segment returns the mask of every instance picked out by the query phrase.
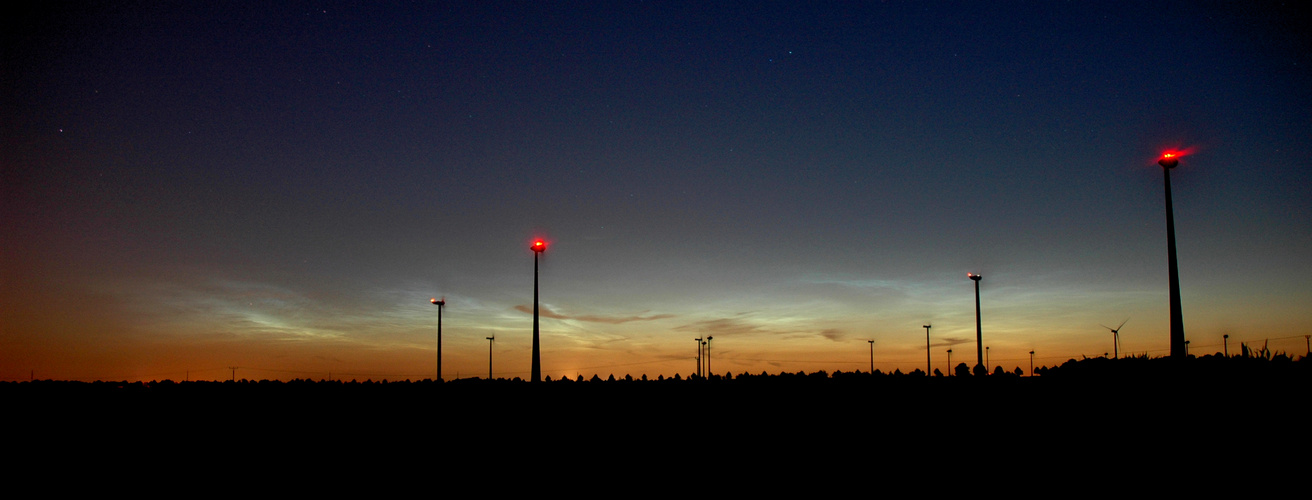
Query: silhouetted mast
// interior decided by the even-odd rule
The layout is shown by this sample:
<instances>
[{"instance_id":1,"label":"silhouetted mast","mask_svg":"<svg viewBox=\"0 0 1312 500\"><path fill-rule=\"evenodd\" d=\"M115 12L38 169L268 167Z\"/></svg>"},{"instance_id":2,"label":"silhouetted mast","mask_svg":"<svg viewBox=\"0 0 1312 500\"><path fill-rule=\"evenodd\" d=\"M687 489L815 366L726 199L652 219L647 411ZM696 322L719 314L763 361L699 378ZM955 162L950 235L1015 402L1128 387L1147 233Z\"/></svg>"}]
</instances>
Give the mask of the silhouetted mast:
<instances>
[{"instance_id":1,"label":"silhouetted mast","mask_svg":"<svg viewBox=\"0 0 1312 500\"><path fill-rule=\"evenodd\" d=\"M874 340L868 340L870 347L870 374L874 374L873 353L873 346Z\"/></svg>"},{"instance_id":2,"label":"silhouetted mast","mask_svg":"<svg viewBox=\"0 0 1312 500\"><path fill-rule=\"evenodd\" d=\"M710 343L714 336L706 336L706 350L705 354L706 370L706 376L708 380L711 373L711 347Z\"/></svg>"},{"instance_id":3,"label":"silhouetted mast","mask_svg":"<svg viewBox=\"0 0 1312 500\"><path fill-rule=\"evenodd\" d=\"M698 377L701 377L703 373L702 369L703 367L703 350L704 340L701 336L695 339L697 343L698 352L696 358L697 363L697 367L695 372Z\"/></svg>"},{"instance_id":4,"label":"silhouetted mast","mask_svg":"<svg viewBox=\"0 0 1312 500\"><path fill-rule=\"evenodd\" d=\"M437 336L437 343L436 366L437 371L436 380L440 382L442 381L442 314L445 303L444 296L441 300L434 298L430 299L431 303L439 307L439 318Z\"/></svg>"},{"instance_id":5,"label":"silhouetted mast","mask_svg":"<svg viewBox=\"0 0 1312 500\"><path fill-rule=\"evenodd\" d=\"M1165 153L1158 162L1163 168L1164 176L1168 247L1170 318L1170 354L1172 358L1182 359L1187 357L1187 348L1184 334L1179 284L1179 278L1175 234L1174 227L1170 177L1169 172L1178 165L1178 156L1174 153Z\"/></svg>"},{"instance_id":6,"label":"silhouetted mast","mask_svg":"<svg viewBox=\"0 0 1312 500\"><path fill-rule=\"evenodd\" d=\"M531 382L537 382L541 381L540 359L539 326L539 307L538 284L538 255L545 251L546 246L545 242L539 239L534 242L530 249L534 252L534 296L532 350L531 373Z\"/></svg>"},{"instance_id":7,"label":"silhouetted mast","mask_svg":"<svg viewBox=\"0 0 1312 500\"><path fill-rule=\"evenodd\" d=\"M974 281L975 287L976 309L977 337L977 365L984 366L984 361L982 341L982 328L980 308L980 301L979 282L983 276L976 274L968 273L968 278Z\"/></svg>"},{"instance_id":8,"label":"silhouetted mast","mask_svg":"<svg viewBox=\"0 0 1312 500\"><path fill-rule=\"evenodd\" d=\"M926 329L926 342L927 370L926 374L928 375L932 373L932 366L930 354L930 332L931 324L928 323L922 326Z\"/></svg>"}]
</instances>

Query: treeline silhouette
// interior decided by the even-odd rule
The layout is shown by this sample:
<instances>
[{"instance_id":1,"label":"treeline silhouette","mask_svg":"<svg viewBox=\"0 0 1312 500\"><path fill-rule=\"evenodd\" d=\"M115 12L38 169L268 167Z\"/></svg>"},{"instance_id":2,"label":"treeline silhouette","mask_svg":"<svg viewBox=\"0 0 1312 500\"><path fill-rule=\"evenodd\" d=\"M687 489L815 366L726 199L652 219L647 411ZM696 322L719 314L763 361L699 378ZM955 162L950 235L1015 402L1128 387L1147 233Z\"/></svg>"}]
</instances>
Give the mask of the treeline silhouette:
<instances>
[{"instance_id":1,"label":"treeline silhouette","mask_svg":"<svg viewBox=\"0 0 1312 500\"><path fill-rule=\"evenodd\" d=\"M1073 446L1116 443L1123 452L1147 446L1155 458L1207 457L1225 435L1302 433L1303 405L1312 371L1307 359L1281 355L1224 357L1217 355L1180 360L1142 357L1080 359L1037 369L1035 377L997 366L988 376L974 375L964 363L956 367L957 376L853 371L660 377L603 376L560 378L535 384L520 380L387 381L272 380L111 382L33 381L0 383L0 400L5 401L4 422L18 443L12 452L36 462L66 460L69 450L95 450L103 458L128 450L149 450L150 457L200 457L215 466L267 456L270 462L295 461L300 465L361 457L427 457L430 452L469 465L513 458L582 457L594 460L611 458L697 456L711 449L722 459L761 458L824 460L874 446L885 457L904 464L939 459L959 452L964 443L989 442L990 456L979 468L1008 471L1023 457L1049 455L1077 464ZM1271 457L1279 442L1266 439L1245 444L1254 457ZM574 464L564 460L553 465L567 469Z\"/></svg>"},{"instance_id":2,"label":"treeline silhouette","mask_svg":"<svg viewBox=\"0 0 1312 500\"><path fill-rule=\"evenodd\" d=\"M1312 373L1306 357L1249 349L1245 344L1242 355L1226 356L1221 354L1194 356L1181 360L1143 356L1128 356L1117 359L1102 357L1071 359L1059 365L1036 367L1031 376L1018 366L1009 371L998 365L989 373L963 362L956 365L949 376L937 369L929 376L919 368L908 373L875 371L795 372L721 374L656 377L608 374L604 379L601 375L554 378L547 374L542 385L603 385L637 386L655 384L666 386L693 387L707 382L734 386L775 385L815 385L838 386L866 383L892 384L925 379L949 383L968 380L1001 382L1009 379L1044 380L1078 380L1139 379L1145 383L1157 378L1204 377L1211 380L1248 379L1297 380ZM131 395L153 393L181 393L187 391L222 393L246 391L254 395L266 391L374 391L382 393L415 389L448 390L528 384L522 377L492 379L470 377L441 382L431 380L334 380L303 378L288 380L250 379L211 381L96 381L92 382L45 380L0 382L0 388L10 397L48 393L69 396L100 394Z\"/></svg>"},{"instance_id":3,"label":"treeline silhouette","mask_svg":"<svg viewBox=\"0 0 1312 500\"><path fill-rule=\"evenodd\" d=\"M1183 359L1137 357L1072 359L1059 365L1039 367L1031 377L1018 367L1008 371L999 365L988 375L973 371L964 363L956 365L953 375L877 371L713 374L708 377L601 375L553 378L534 384L519 378L494 380L471 378L439 382L431 380L278 380L109 382L40 381L0 383L0 394L12 407L28 408L58 419L60 409L132 412L149 411L209 411L215 409L368 416L375 412L439 414L451 407L478 408L481 413L513 413L525 405L578 415L584 421L588 415L637 408L642 412L627 418L636 420L674 418L686 412L724 412L757 411L772 418L809 419L814 408L858 412L893 406L912 406L947 410L959 405L1004 409L1036 405L1058 406L1087 405L1110 410L1132 407L1172 411L1168 403L1264 398L1274 402L1304 395L1312 376L1312 364L1305 358L1260 351L1239 356L1208 355Z\"/></svg>"}]
</instances>

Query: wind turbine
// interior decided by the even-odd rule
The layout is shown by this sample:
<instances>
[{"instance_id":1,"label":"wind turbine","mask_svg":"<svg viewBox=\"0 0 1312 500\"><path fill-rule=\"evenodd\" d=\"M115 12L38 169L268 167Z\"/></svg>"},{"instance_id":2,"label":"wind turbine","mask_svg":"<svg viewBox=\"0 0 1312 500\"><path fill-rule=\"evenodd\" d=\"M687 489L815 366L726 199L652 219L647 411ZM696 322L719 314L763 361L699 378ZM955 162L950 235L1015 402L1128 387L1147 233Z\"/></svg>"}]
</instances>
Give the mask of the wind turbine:
<instances>
[{"instance_id":1,"label":"wind turbine","mask_svg":"<svg viewBox=\"0 0 1312 500\"><path fill-rule=\"evenodd\" d=\"M442 342L442 313L445 303L445 298L443 295L442 299L432 298L431 303L439 307L437 338L437 367L436 365L437 373L436 381L441 382L442 380L442 350L441 346Z\"/></svg>"},{"instance_id":2,"label":"wind turbine","mask_svg":"<svg viewBox=\"0 0 1312 500\"><path fill-rule=\"evenodd\" d=\"M1113 333L1114 337L1114 359L1118 359L1119 339L1119 330L1128 322L1128 318L1115 328L1112 328L1105 325L1100 325L1109 330Z\"/></svg>"},{"instance_id":3,"label":"wind turbine","mask_svg":"<svg viewBox=\"0 0 1312 500\"><path fill-rule=\"evenodd\" d=\"M930 361L930 331L931 325L929 322L922 326L926 329L926 336L927 374L929 374L932 369L932 364Z\"/></svg>"},{"instance_id":4,"label":"wind turbine","mask_svg":"<svg viewBox=\"0 0 1312 500\"><path fill-rule=\"evenodd\" d=\"M705 375L708 381L711 374L711 340L713 340L713 336L707 335L705 342L706 347L705 352L705 360L706 370Z\"/></svg>"},{"instance_id":5,"label":"wind turbine","mask_svg":"<svg viewBox=\"0 0 1312 500\"><path fill-rule=\"evenodd\" d=\"M538 267L539 255L544 252L547 246L544 240L540 239L536 239L530 247L534 254L534 306L531 367L530 382L537 383L541 381L540 364L540 351L539 332Z\"/></svg>"},{"instance_id":6,"label":"wind turbine","mask_svg":"<svg viewBox=\"0 0 1312 500\"><path fill-rule=\"evenodd\" d=\"M698 377L701 377L703 372L703 353L704 349L705 341L703 337L699 337L694 339L696 340L698 347L698 351L696 359L697 363L696 373Z\"/></svg>"},{"instance_id":7,"label":"wind turbine","mask_svg":"<svg viewBox=\"0 0 1312 500\"><path fill-rule=\"evenodd\" d=\"M492 350L493 344L495 340L495 333L491 336L486 338L489 342L489 375L488 380L491 382L493 374L493 365Z\"/></svg>"}]
</instances>

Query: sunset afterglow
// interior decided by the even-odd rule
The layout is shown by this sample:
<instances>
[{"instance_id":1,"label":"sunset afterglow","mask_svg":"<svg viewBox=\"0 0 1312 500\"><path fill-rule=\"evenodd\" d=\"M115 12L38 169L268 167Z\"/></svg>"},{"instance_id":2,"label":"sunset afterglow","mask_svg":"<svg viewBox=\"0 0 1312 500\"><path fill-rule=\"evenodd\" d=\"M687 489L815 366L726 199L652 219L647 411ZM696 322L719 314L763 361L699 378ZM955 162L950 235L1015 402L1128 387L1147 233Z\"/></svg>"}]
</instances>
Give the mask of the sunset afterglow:
<instances>
[{"instance_id":1,"label":"sunset afterglow","mask_svg":"<svg viewBox=\"0 0 1312 500\"><path fill-rule=\"evenodd\" d=\"M442 317L441 378L529 378L536 280L543 377L687 376L699 366L693 339L714 337L710 359L715 374L870 370L952 370L948 363L976 363L976 286L990 367L1011 371L1087 357L1165 356L1169 349L1168 274L1162 174L1170 178L1183 317L1190 353L1207 354L1246 343L1302 356L1312 326L1312 291L1298 279L1312 272L1311 64L1300 33L1280 27L1292 7L1262 5L1240 19L1224 4L938 2L770 3L488 2L345 4L323 9L240 1L235 3L33 4L7 22L0 178L0 376L5 380L435 379L438 321ZM1187 79L1153 74L1160 60L1189 70Z\"/></svg>"}]
</instances>

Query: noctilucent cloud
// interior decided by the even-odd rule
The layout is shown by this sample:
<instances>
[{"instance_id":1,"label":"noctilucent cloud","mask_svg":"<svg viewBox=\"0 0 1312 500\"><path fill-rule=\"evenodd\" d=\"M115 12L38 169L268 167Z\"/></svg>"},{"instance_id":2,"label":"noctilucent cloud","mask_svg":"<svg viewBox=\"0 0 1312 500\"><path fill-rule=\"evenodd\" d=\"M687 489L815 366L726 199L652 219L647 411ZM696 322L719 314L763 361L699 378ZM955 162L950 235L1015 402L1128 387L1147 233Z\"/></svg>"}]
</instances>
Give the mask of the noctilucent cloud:
<instances>
[{"instance_id":1,"label":"noctilucent cloud","mask_svg":"<svg viewBox=\"0 0 1312 500\"><path fill-rule=\"evenodd\" d=\"M933 368L976 361L974 288L966 273L981 273L982 328L991 369L1047 365L1114 352L1111 327L1122 323L1120 356L1168 354L1167 258L1161 153L1184 153L1171 174L1186 334L1193 354L1237 352L1240 341L1303 355L1312 300L1312 199L1309 194L1312 77L1306 12L1282 3L920 2L583 2L280 2L44 4L10 8L4 18L0 219L0 376L4 379L423 379L435 376L437 310L429 298L443 296L443 378L487 376L488 340L493 335L494 376L529 378L534 237L550 243L540 263L543 376L694 374L697 337L711 336L712 372L868 371L873 343L875 368L885 371L926 369L925 323Z\"/></svg>"}]
</instances>

